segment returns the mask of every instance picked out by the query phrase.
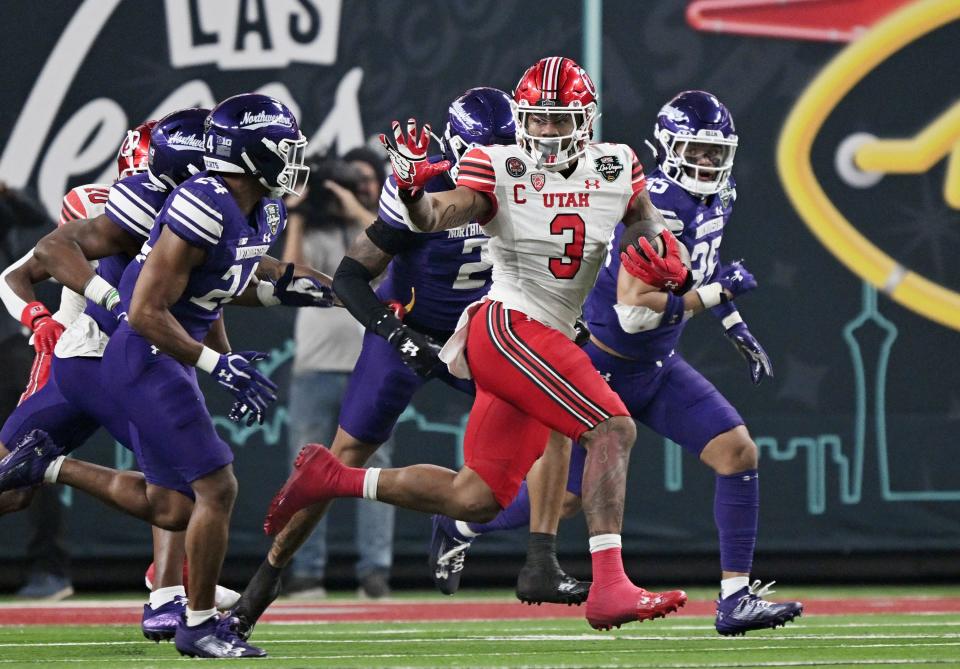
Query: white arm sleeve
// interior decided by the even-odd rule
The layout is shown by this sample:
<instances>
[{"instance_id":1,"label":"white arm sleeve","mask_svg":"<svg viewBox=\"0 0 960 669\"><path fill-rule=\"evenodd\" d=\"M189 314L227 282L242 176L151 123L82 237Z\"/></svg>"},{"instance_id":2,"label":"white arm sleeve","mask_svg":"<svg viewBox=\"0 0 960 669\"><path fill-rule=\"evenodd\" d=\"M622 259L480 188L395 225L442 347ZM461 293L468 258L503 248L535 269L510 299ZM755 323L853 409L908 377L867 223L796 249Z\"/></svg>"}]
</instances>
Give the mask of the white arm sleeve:
<instances>
[{"instance_id":1,"label":"white arm sleeve","mask_svg":"<svg viewBox=\"0 0 960 669\"><path fill-rule=\"evenodd\" d=\"M3 302L5 307L13 319L19 322L22 314L27 305L27 303L14 293L7 282L6 278L8 274L29 260L33 254L33 249L32 249L20 259L5 269L0 275L0 298Z\"/></svg>"}]
</instances>

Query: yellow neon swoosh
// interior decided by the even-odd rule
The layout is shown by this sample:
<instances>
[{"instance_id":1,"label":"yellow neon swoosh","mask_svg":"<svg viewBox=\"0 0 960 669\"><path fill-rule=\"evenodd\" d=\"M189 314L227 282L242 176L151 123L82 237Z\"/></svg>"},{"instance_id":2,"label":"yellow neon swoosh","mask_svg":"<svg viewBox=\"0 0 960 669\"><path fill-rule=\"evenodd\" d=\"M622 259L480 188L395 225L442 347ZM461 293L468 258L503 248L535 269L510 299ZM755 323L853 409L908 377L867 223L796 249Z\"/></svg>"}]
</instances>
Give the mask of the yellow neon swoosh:
<instances>
[{"instance_id":1,"label":"yellow neon swoosh","mask_svg":"<svg viewBox=\"0 0 960 669\"><path fill-rule=\"evenodd\" d=\"M786 193L803 221L817 238L838 260L859 277L885 292L901 305L927 318L960 331L960 295L902 267L857 231L827 197L815 177L810 160L812 144L827 117L850 90L881 62L914 40L937 28L960 18L960 3L940 0L922 0L889 14L859 39L844 49L825 67L804 92L786 120L777 149L778 171ZM952 159L948 169L948 180L960 170Z\"/></svg>"}]
</instances>

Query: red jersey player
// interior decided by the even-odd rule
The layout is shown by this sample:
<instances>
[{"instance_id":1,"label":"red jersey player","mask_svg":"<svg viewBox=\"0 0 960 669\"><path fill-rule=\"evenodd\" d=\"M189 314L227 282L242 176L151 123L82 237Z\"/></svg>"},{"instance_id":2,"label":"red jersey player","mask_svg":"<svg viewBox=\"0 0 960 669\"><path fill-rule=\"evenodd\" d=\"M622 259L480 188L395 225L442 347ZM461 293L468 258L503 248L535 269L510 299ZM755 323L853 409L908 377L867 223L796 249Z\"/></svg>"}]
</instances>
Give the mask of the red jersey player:
<instances>
[{"instance_id":1,"label":"red jersey player","mask_svg":"<svg viewBox=\"0 0 960 669\"><path fill-rule=\"evenodd\" d=\"M663 228L663 219L646 194L643 170L630 146L589 142L597 109L595 87L586 72L569 58L543 58L526 71L513 93L517 130L517 145L472 148L461 160L456 190L426 194L421 186L448 165L426 163L429 127L417 137L416 121L409 120L405 134L394 121L395 148L382 135L412 228L424 232L452 229L477 219L491 238L488 247L494 282L488 296L468 308L441 354L453 374L475 379L476 393L464 443L465 466L458 473L431 465L379 470L344 467L323 448L311 444L304 449L289 480L273 500L264 528L270 533L279 531L298 509L323 499L345 496L364 497L422 511L484 522L510 503L533 462L542 454L551 429L580 442L588 451L583 477L583 506L590 534L594 578L585 610L588 623L604 630L631 621L661 617L687 602L685 592L651 593L630 583L622 567L620 538L629 452L636 438L635 426L622 402L595 370L586 354L573 342L575 321L604 261L612 232L619 221L650 234ZM683 284L685 270L675 254L656 266L665 271L654 282Z\"/></svg>"}]
</instances>

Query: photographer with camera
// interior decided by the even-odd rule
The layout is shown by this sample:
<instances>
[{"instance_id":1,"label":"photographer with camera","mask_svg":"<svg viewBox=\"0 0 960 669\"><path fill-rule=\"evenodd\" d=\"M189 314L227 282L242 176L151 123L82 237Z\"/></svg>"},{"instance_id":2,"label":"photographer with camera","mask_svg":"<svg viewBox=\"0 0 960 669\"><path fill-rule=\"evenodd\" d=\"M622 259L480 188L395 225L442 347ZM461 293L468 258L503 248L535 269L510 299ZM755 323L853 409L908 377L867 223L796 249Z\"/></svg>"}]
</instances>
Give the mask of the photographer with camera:
<instances>
[{"instance_id":1,"label":"photographer with camera","mask_svg":"<svg viewBox=\"0 0 960 669\"><path fill-rule=\"evenodd\" d=\"M366 148L357 148L338 159L329 156L316 159L312 164L309 184L303 197L290 200L283 261L309 264L332 275L354 239L376 219L380 188L385 177L384 162L378 154ZM304 444L312 442L331 444L337 429L342 396L361 349L363 331L346 309L300 309L297 314L294 333L295 353L291 382L289 412L289 454L292 462ZM357 500L356 545L359 559L355 567L361 596L380 598L388 595L394 525L394 507L366 500ZM325 597L323 583L327 558L325 517L293 559L292 574L286 588L287 593L303 598ZM392 443L387 443L367 464L372 467L389 467Z\"/></svg>"}]
</instances>

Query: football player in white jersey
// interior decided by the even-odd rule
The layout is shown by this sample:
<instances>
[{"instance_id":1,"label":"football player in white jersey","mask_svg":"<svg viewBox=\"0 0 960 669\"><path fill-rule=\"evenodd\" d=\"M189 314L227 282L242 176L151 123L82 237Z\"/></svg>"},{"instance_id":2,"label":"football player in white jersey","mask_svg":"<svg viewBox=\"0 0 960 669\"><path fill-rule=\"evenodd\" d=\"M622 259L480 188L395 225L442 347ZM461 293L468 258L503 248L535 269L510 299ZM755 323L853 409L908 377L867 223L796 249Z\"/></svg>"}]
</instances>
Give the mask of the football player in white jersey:
<instances>
[{"instance_id":1,"label":"football player in white jersey","mask_svg":"<svg viewBox=\"0 0 960 669\"><path fill-rule=\"evenodd\" d=\"M465 466L459 473L431 465L382 470L345 467L324 448L308 444L297 461L295 471L274 499L264 525L269 534L279 531L299 508L332 497L364 497L431 513L441 512L464 521L487 521L512 500L533 462L542 454L551 429L583 443L588 452L583 478L583 505L590 534L594 578L585 610L588 623L599 630L665 615L687 602L685 592L651 593L631 583L624 572L620 552L627 463L637 432L626 408L573 341L575 321L605 259L607 244L618 221L653 235L665 226L645 191L644 173L633 151L623 144L589 143L597 112L596 89L586 72L569 58L555 57L540 60L526 71L513 93L518 145L471 148L461 161L455 190L426 194L421 186L449 165L426 162L429 128L418 134L413 118L404 130L394 121L395 147L381 137L388 150L411 229L432 233L477 220L491 237L488 258L493 264L493 284L488 296L468 308L440 356L455 375L476 380L476 399L469 418L464 446ZM675 254L656 266L671 269L656 278L657 288L681 282L687 272Z\"/></svg>"}]
</instances>

